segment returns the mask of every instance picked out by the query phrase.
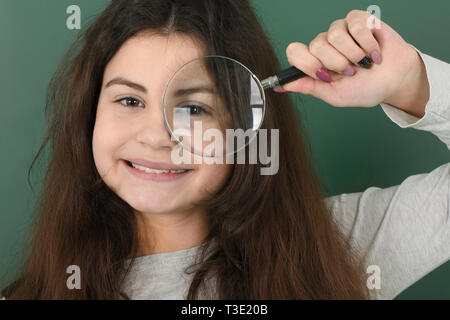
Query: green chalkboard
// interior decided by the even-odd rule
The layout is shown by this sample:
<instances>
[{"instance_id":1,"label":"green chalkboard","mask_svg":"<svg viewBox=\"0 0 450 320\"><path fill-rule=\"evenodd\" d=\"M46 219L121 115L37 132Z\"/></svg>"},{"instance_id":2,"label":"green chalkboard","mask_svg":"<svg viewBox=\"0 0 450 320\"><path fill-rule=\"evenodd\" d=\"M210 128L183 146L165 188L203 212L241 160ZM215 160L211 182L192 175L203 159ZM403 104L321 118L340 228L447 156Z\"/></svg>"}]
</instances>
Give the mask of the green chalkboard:
<instances>
[{"instance_id":1,"label":"green chalkboard","mask_svg":"<svg viewBox=\"0 0 450 320\"><path fill-rule=\"evenodd\" d=\"M108 0L45 0L41 1L21 0L1 0L0 5L0 98L0 141L2 153L0 160L1 175L0 184L0 276L16 261L29 227L32 207L36 199L45 166L45 161L39 164L32 174L32 180L35 190L31 190L27 182L27 170L43 138L45 127L44 107L46 90L50 79L58 63L80 30L67 28L68 7L75 3L81 10L81 29L85 28L109 2ZM346 193L360 191L368 186L386 187L399 184L407 177L413 174L428 172L449 161L449 153L445 145L430 133L409 129L401 129L389 120L380 107L368 108L335 108L316 98L290 93L302 113L303 124L310 142L314 164L322 183L331 194ZM343 1L253 0L253 4L283 66L289 66L285 54L285 48L292 40L308 44L318 33L327 31L330 22L344 17L352 9L366 10L370 5L378 5L381 10L381 19L390 25L407 41L425 53L445 61L450 61L450 42L448 41L450 2L445 0L433 0L431 6L429 1L415 0L380 1L372 0L349 0ZM450 262L445 264L403 292L397 299L450 299Z\"/></svg>"}]
</instances>

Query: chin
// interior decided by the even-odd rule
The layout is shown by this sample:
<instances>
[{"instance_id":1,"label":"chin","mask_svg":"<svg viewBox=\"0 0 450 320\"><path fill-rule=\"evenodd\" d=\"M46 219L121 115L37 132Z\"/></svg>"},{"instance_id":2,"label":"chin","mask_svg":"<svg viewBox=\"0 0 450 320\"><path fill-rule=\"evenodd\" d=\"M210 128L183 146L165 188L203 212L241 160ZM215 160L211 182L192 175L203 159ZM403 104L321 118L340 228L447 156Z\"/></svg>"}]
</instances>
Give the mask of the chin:
<instances>
[{"instance_id":1,"label":"chin","mask_svg":"<svg viewBox=\"0 0 450 320\"><path fill-rule=\"evenodd\" d=\"M164 197L156 197L158 196L148 197L143 198L139 198L125 199L131 207L137 211L143 213L152 213L159 214L171 212L176 211L178 206L173 202L173 199L168 199Z\"/></svg>"}]
</instances>

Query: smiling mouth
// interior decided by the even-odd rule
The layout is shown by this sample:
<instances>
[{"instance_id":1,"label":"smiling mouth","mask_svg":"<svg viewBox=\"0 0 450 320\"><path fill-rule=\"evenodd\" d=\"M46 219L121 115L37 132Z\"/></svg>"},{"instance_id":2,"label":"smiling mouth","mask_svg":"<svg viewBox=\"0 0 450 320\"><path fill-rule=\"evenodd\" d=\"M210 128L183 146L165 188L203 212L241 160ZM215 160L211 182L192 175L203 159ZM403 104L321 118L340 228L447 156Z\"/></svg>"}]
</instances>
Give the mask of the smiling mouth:
<instances>
[{"instance_id":1,"label":"smiling mouth","mask_svg":"<svg viewBox=\"0 0 450 320\"><path fill-rule=\"evenodd\" d=\"M191 170L192 169L157 169L149 168L132 163L131 161L125 160L125 162L128 166L147 173L164 174L179 174L187 172Z\"/></svg>"}]
</instances>

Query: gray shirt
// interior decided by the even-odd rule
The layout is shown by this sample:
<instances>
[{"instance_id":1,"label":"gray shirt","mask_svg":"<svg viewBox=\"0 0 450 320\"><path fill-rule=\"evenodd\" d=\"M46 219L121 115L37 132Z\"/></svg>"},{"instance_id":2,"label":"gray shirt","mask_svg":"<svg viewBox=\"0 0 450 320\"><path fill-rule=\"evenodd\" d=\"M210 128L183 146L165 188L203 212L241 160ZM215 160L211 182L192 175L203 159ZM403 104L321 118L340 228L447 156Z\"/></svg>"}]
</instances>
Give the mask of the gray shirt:
<instances>
[{"instance_id":1,"label":"gray shirt","mask_svg":"<svg viewBox=\"0 0 450 320\"><path fill-rule=\"evenodd\" d=\"M371 187L362 192L342 194L325 198L326 203L332 210L335 220L352 244L360 253L361 257L368 268L368 279L373 299L392 299L402 291L443 263L450 259L450 227L449 223L450 197L450 162L425 174L419 174L408 177L399 185L386 188ZM124 290L131 299L185 299L192 276L184 275L182 270L190 264L201 246L168 253L162 253L139 257L127 279ZM450 150L450 64L427 55L417 50L425 64L430 86L430 98L426 106L425 115L420 119L387 104L381 104L382 109L390 119L402 128L411 128L433 132ZM214 296L214 282L211 279L211 292ZM213 297L204 294L204 299Z\"/></svg>"}]
</instances>

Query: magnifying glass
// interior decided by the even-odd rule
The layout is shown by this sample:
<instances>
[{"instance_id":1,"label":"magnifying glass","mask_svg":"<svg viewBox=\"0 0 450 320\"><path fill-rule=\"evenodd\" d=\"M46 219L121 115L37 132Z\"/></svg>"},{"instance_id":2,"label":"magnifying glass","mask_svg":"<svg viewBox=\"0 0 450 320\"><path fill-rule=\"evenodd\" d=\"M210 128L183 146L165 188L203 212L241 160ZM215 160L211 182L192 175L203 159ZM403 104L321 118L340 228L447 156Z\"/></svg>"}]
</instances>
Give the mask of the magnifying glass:
<instances>
[{"instance_id":1,"label":"magnifying glass","mask_svg":"<svg viewBox=\"0 0 450 320\"><path fill-rule=\"evenodd\" d=\"M264 90L293 81L307 75L293 66L261 81L243 64L229 57L213 55L196 58L186 63L177 70L168 81L163 97L163 116L166 127L172 138L180 146L191 153L204 157L224 157L242 150L253 140L264 119L266 104Z\"/></svg>"}]
</instances>

